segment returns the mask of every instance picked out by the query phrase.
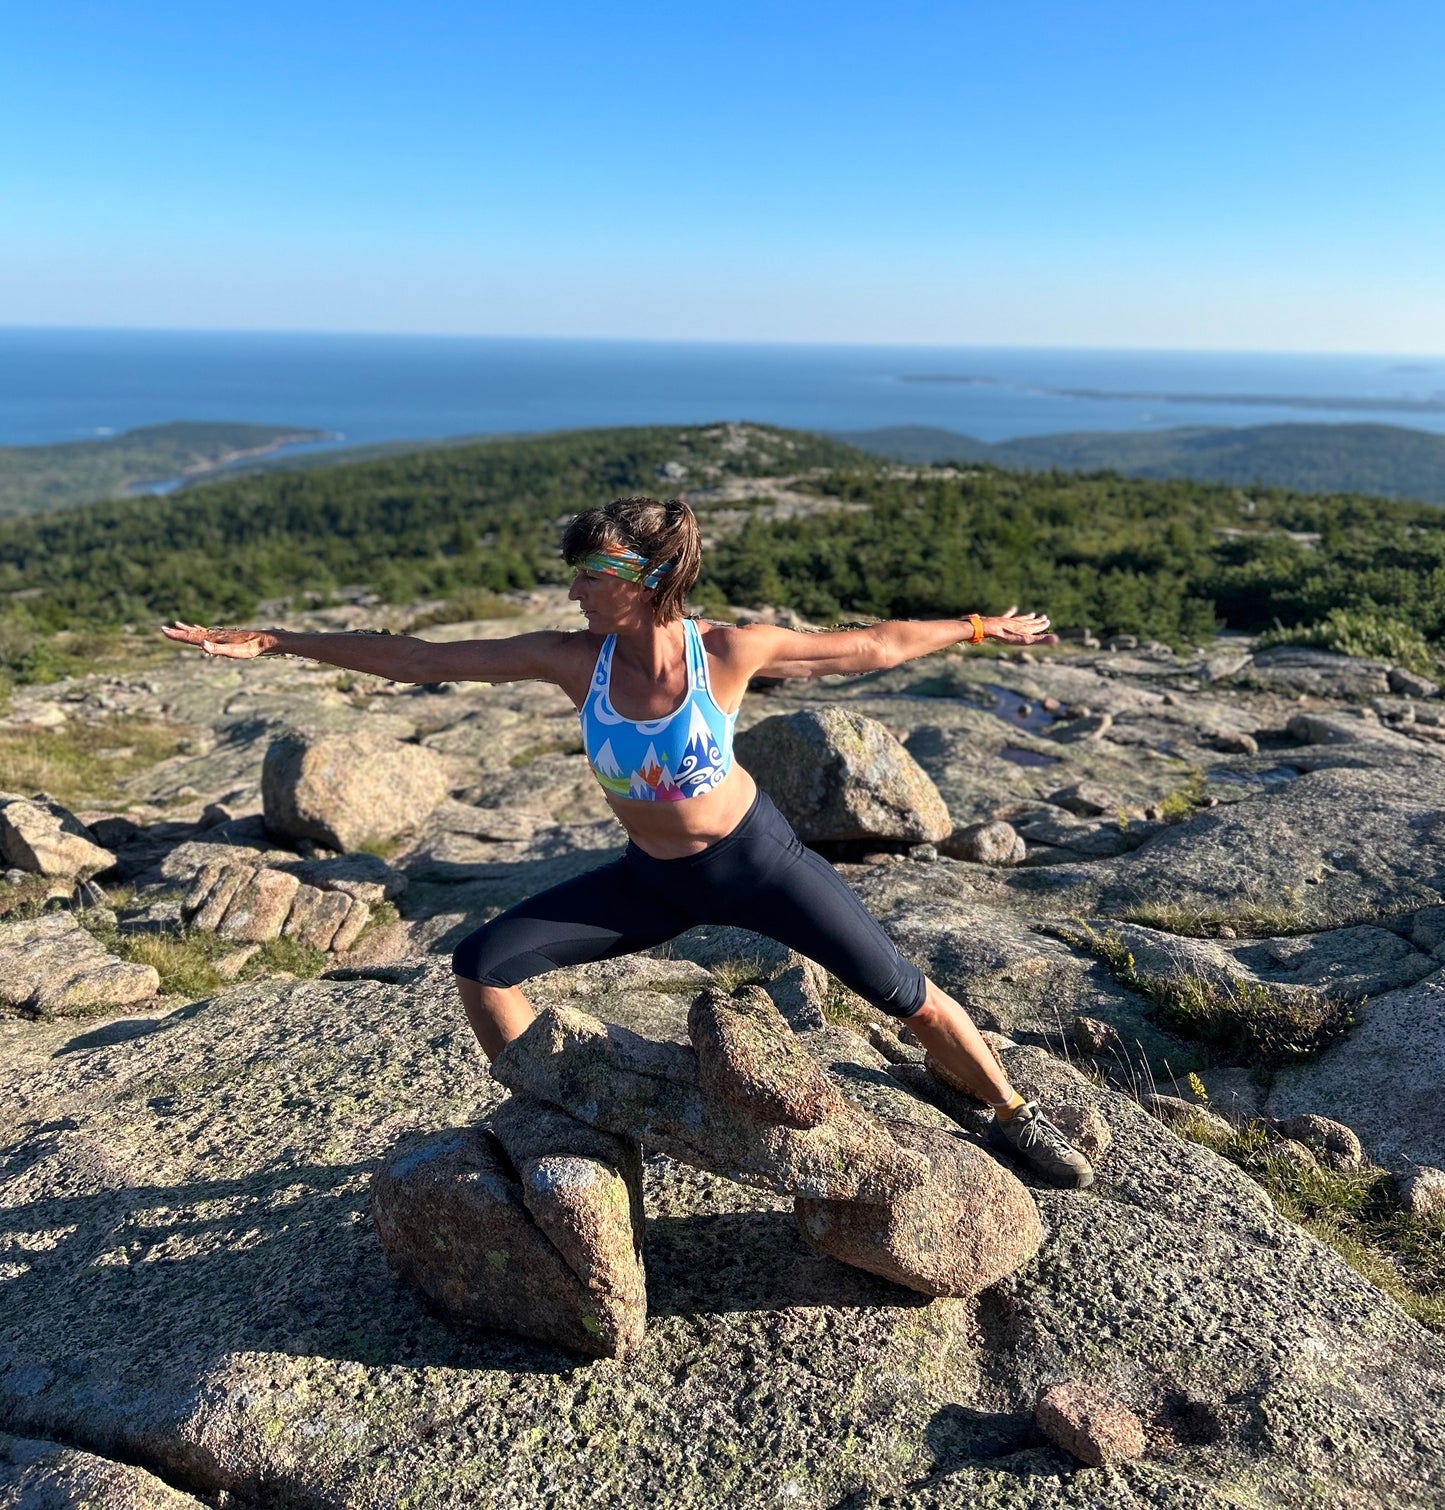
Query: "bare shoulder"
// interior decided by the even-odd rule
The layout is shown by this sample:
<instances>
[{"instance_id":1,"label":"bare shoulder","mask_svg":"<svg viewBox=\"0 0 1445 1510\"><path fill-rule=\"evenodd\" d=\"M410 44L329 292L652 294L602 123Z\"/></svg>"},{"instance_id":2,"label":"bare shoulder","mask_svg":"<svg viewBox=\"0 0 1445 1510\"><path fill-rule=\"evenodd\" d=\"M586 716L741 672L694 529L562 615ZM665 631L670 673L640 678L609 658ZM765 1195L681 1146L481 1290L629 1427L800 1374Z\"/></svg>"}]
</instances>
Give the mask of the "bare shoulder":
<instances>
[{"instance_id":1,"label":"bare shoulder","mask_svg":"<svg viewBox=\"0 0 1445 1510\"><path fill-rule=\"evenodd\" d=\"M806 638L793 631L776 626L757 624L743 626L699 620L699 626L707 654L720 664L749 677L773 661L795 641Z\"/></svg>"}]
</instances>

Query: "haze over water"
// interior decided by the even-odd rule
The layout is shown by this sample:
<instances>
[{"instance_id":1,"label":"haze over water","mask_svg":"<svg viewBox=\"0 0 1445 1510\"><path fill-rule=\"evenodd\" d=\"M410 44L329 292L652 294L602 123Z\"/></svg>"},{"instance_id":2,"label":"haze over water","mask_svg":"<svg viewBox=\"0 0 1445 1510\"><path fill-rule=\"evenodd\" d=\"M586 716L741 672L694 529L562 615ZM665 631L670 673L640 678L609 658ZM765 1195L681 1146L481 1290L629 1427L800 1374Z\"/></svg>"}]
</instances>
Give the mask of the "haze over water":
<instances>
[{"instance_id":1,"label":"haze over water","mask_svg":"<svg viewBox=\"0 0 1445 1510\"><path fill-rule=\"evenodd\" d=\"M1157 429L1188 425L1349 422L1389 423L1445 433L1445 358L977 348L821 346L289 334L97 331L0 328L0 445L71 441L173 420L226 420L314 427L337 433L336 446L457 435L652 423L679 424L743 418L810 430L848 430L900 425L934 425L990 441L1063 431Z\"/></svg>"}]
</instances>

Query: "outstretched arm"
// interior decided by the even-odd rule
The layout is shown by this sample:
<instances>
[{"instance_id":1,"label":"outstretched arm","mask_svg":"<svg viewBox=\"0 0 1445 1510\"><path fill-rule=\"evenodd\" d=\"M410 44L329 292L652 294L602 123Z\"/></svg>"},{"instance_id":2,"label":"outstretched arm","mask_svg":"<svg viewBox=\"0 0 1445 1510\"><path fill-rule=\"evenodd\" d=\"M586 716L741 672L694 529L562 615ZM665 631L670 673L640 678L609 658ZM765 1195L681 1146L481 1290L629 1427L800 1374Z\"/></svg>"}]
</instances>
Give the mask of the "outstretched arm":
<instances>
[{"instance_id":1,"label":"outstretched arm","mask_svg":"<svg viewBox=\"0 0 1445 1510\"><path fill-rule=\"evenodd\" d=\"M887 621L861 629L826 633L804 633L766 626L754 626L736 633L740 656L748 662L748 674L799 678L885 669L974 638L972 619ZM1057 643L1045 615L1019 614L1012 607L1005 615L981 618L985 638L1016 645Z\"/></svg>"},{"instance_id":2,"label":"outstretched arm","mask_svg":"<svg viewBox=\"0 0 1445 1510\"><path fill-rule=\"evenodd\" d=\"M432 642L402 635L219 629L179 623L161 628L167 638L202 649L205 654L234 659L250 659L269 654L288 654L401 682L424 683L460 680L503 682L533 679L555 681L562 668L563 647L573 637L562 631L545 631L490 640Z\"/></svg>"}]
</instances>

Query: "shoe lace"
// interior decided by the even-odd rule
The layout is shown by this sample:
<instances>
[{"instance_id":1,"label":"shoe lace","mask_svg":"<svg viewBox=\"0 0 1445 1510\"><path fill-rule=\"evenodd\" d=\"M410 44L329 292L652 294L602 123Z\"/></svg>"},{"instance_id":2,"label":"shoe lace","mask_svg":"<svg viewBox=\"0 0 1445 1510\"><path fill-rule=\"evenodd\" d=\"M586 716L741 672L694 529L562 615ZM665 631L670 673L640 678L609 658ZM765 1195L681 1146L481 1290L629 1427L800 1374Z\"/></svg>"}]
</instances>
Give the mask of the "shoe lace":
<instances>
[{"instance_id":1,"label":"shoe lace","mask_svg":"<svg viewBox=\"0 0 1445 1510\"><path fill-rule=\"evenodd\" d=\"M1037 1102L1028 1102L1016 1116L1028 1115L1021 1123L1017 1143L1020 1151L1030 1151L1041 1148L1056 1156L1071 1156L1076 1152L1062 1131L1045 1117L1040 1110Z\"/></svg>"}]
</instances>

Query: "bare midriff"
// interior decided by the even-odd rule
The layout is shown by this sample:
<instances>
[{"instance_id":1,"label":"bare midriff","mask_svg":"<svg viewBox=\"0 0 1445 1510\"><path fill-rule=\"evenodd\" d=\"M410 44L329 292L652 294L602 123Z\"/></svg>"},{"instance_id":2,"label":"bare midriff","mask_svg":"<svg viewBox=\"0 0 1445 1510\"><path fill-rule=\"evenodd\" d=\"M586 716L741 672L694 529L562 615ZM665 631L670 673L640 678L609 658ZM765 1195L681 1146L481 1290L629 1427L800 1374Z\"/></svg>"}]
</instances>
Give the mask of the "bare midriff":
<instances>
[{"instance_id":1,"label":"bare midriff","mask_svg":"<svg viewBox=\"0 0 1445 1510\"><path fill-rule=\"evenodd\" d=\"M680 801L660 802L604 795L634 843L651 857L665 861L698 854L731 832L749 810L758 789L751 775L735 763L727 776L715 790Z\"/></svg>"}]
</instances>

